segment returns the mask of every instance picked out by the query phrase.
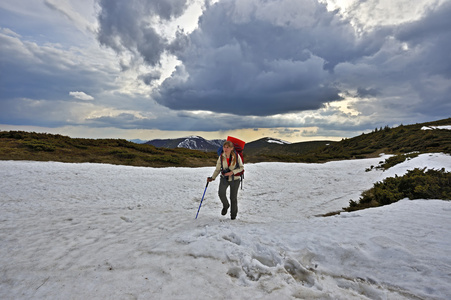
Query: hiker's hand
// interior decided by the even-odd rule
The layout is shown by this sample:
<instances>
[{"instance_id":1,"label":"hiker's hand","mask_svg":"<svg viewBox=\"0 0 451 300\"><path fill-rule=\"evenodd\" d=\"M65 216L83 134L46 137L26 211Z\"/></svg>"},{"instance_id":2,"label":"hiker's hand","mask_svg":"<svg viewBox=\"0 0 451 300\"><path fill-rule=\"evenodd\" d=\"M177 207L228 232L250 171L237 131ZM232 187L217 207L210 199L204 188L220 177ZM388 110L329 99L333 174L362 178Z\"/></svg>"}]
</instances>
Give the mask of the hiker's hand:
<instances>
[{"instance_id":1,"label":"hiker's hand","mask_svg":"<svg viewBox=\"0 0 451 300\"><path fill-rule=\"evenodd\" d=\"M235 174L231 171L226 173L222 174L225 176L231 176Z\"/></svg>"},{"instance_id":2,"label":"hiker's hand","mask_svg":"<svg viewBox=\"0 0 451 300\"><path fill-rule=\"evenodd\" d=\"M208 177L207 180L207 182L209 182L213 181L212 177Z\"/></svg>"}]
</instances>

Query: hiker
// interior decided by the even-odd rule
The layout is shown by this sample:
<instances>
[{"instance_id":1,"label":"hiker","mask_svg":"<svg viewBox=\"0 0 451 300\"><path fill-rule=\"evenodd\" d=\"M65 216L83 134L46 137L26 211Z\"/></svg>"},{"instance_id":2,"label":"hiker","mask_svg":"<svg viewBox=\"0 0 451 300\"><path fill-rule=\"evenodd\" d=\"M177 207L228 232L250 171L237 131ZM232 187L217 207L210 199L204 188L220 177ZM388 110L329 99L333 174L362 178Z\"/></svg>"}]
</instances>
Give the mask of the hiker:
<instances>
[{"instance_id":1,"label":"hiker","mask_svg":"<svg viewBox=\"0 0 451 300\"><path fill-rule=\"evenodd\" d=\"M241 157L234 150L234 144L230 141L225 141L222 148L223 148L222 154L218 158L215 171L214 171L212 176L207 178L208 183L214 180L221 172L218 194L223 206L221 213L222 215L226 215L229 207L231 206L230 216L233 221L236 217L238 210L237 196L240 185L241 179L240 173L245 169ZM230 185L230 206L225 192Z\"/></svg>"}]
</instances>

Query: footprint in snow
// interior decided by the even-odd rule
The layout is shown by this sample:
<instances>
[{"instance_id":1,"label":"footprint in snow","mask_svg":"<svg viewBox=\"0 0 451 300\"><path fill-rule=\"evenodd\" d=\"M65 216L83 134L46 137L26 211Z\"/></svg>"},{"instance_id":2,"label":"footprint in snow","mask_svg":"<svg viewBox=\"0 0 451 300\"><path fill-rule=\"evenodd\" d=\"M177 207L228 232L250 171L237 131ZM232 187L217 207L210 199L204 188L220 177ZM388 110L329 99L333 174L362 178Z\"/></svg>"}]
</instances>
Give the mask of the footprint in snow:
<instances>
[{"instance_id":1,"label":"footprint in snow","mask_svg":"<svg viewBox=\"0 0 451 300\"><path fill-rule=\"evenodd\" d=\"M295 280L307 283L307 285L311 287L315 284L315 281L313 277L311 272L310 272L300 264L297 260L293 259L289 259L285 261L284 266L285 269Z\"/></svg>"},{"instance_id":2,"label":"footprint in snow","mask_svg":"<svg viewBox=\"0 0 451 300\"><path fill-rule=\"evenodd\" d=\"M120 218L124 221L128 223L132 223L132 219L131 221L129 218L121 216Z\"/></svg>"},{"instance_id":3,"label":"footprint in snow","mask_svg":"<svg viewBox=\"0 0 451 300\"><path fill-rule=\"evenodd\" d=\"M223 238L224 239L237 245L240 245L241 244L241 240L235 233L231 233L228 235L224 235Z\"/></svg>"}]
</instances>

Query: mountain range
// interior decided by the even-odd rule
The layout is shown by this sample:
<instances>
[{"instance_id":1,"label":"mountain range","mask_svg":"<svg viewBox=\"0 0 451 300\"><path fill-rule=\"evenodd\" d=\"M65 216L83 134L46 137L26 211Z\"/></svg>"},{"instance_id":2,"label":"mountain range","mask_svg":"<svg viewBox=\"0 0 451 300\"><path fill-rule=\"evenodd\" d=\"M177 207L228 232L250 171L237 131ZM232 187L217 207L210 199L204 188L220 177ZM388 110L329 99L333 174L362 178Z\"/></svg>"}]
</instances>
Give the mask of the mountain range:
<instances>
[{"instance_id":1,"label":"mountain range","mask_svg":"<svg viewBox=\"0 0 451 300\"><path fill-rule=\"evenodd\" d=\"M389 153L419 151L423 152L434 151L449 153L450 149L450 130L451 118L419 124L403 125L393 128L377 128L372 132L338 142L327 140L291 143L278 139L267 137L246 143L244 151L246 156L252 156L251 160L259 161L276 160L289 161L306 160L314 162L319 160L361 158L376 155L385 151ZM164 139L151 140L145 143L157 147L170 148L184 148L209 152L217 151L225 140L207 140L199 136L193 136L177 139ZM309 157L304 156L308 153Z\"/></svg>"},{"instance_id":2,"label":"mountain range","mask_svg":"<svg viewBox=\"0 0 451 300\"><path fill-rule=\"evenodd\" d=\"M270 153L275 153L283 155L299 155L323 146L331 145L336 142L330 141L315 141L292 143L278 139L269 137L265 137L245 144L245 151L246 155L266 155ZM184 148L194 150L199 150L207 152L215 152L224 143L225 139L221 139L207 140L199 136L191 136L189 137L170 139L156 139L145 142L145 144L154 145L152 146L172 149L177 148Z\"/></svg>"}]
</instances>

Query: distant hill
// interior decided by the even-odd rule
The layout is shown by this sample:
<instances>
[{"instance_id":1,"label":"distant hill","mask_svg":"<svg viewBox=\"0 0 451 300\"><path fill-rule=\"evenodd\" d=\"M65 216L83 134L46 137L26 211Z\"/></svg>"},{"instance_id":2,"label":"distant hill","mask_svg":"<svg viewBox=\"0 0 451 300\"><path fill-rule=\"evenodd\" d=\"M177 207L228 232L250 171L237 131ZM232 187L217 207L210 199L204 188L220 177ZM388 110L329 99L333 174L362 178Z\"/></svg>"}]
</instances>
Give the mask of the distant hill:
<instances>
[{"instance_id":1,"label":"distant hill","mask_svg":"<svg viewBox=\"0 0 451 300\"><path fill-rule=\"evenodd\" d=\"M128 141L139 144L142 144L147 142L147 140L136 139L132 139Z\"/></svg>"},{"instance_id":2,"label":"distant hill","mask_svg":"<svg viewBox=\"0 0 451 300\"><path fill-rule=\"evenodd\" d=\"M162 167L177 166L192 167L211 166L215 164L217 159L217 154L212 152L205 152L181 148L172 149L160 148L146 144L139 144L121 139L93 139L71 138L66 136L40 133L17 131L10 131L8 132L0 131L0 160L24 160L47 161L55 161L77 163L84 162L153 167Z\"/></svg>"},{"instance_id":3,"label":"distant hill","mask_svg":"<svg viewBox=\"0 0 451 300\"><path fill-rule=\"evenodd\" d=\"M250 142L245 145L245 154L250 156L269 157L273 155L278 155L297 156L302 155L308 152L313 151L321 147L336 143L332 141L311 141L305 142L291 143L276 139L267 137L255 141Z\"/></svg>"},{"instance_id":4,"label":"distant hill","mask_svg":"<svg viewBox=\"0 0 451 300\"><path fill-rule=\"evenodd\" d=\"M404 154L412 152L429 153L439 152L444 153L451 154L451 132L450 128L451 122L451 118L437 121L410 125L403 125L393 128L387 126L383 128L377 128L372 132L329 144L300 155L294 155L279 153L269 153L260 158L265 160L280 161L303 162L321 162L333 160L355 159L364 158L375 157L382 153L393 154Z\"/></svg>"}]
</instances>

